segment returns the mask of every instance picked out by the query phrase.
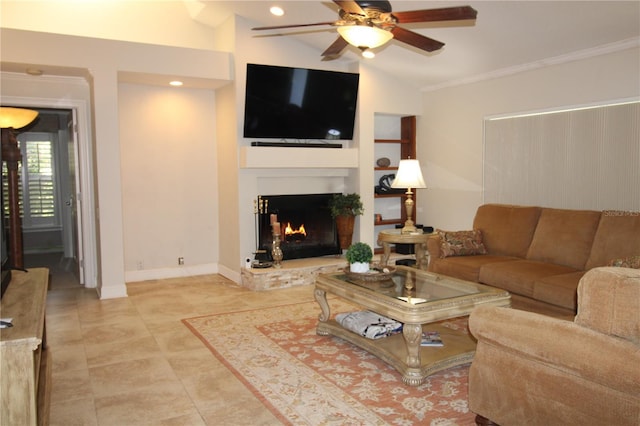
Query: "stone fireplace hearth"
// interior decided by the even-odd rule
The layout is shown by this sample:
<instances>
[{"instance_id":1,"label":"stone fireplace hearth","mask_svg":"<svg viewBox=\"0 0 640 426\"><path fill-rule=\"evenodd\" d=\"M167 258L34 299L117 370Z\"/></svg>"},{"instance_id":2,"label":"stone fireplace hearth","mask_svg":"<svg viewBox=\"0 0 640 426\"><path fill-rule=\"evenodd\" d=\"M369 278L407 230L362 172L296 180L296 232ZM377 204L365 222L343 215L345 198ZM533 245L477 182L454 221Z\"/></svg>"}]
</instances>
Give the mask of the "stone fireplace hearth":
<instances>
[{"instance_id":1,"label":"stone fireplace hearth","mask_svg":"<svg viewBox=\"0 0 640 426\"><path fill-rule=\"evenodd\" d=\"M313 285L318 274L330 273L337 272L349 265L343 255L310 258L296 259L282 262L282 268L268 268L262 269L244 268L241 273L241 285L251 290L258 291L292 287L302 285ZM389 260L390 264L395 264L396 260L411 258L415 256L392 253ZM379 255L375 255L373 261L374 263L380 260Z\"/></svg>"}]
</instances>

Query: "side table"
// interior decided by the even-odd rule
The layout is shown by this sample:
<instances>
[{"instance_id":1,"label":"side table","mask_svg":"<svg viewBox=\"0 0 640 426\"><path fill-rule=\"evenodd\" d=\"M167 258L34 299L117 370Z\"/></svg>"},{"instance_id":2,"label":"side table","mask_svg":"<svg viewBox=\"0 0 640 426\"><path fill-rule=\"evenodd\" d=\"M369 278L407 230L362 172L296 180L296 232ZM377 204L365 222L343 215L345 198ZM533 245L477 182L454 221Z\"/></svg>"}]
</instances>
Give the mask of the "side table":
<instances>
[{"instance_id":1,"label":"side table","mask_svg":"<svg viewBox=\"0 0 640 426\"><path fill-rule=\"evenodd\" d=\"M423 233L420 229L419 232L408 234L402 234L400 229L390 229L386 230L380 231L378 235L378 244L381 244L383 248L383 255L381 261L381 265L387 265L390 256L391 250L390 244L414 244L415 246L416 265L418 269L422 269L425 258L427 240L433 233Z\"/></svg>"}]
</instances>

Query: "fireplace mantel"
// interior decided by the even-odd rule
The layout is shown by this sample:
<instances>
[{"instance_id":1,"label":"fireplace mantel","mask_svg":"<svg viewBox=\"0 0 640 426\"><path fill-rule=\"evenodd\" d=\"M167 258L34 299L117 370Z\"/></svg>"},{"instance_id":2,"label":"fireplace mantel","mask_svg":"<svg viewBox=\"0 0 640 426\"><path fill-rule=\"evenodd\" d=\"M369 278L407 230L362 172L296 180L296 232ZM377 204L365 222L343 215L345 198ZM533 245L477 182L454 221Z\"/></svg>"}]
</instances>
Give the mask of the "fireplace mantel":
<instances>
[{"instance_id":1,"label":"fireplace mantel","mask_svg":"<svg viewBox=\"0 0 640 426\"><path fill-rule=\"evenodd\" d=\"M358 148L328 149L324 148L288 147L260 147L248 146L240 148L240 167L244 169L257 168L358 168Z\"/></svg>"}]
</instances>

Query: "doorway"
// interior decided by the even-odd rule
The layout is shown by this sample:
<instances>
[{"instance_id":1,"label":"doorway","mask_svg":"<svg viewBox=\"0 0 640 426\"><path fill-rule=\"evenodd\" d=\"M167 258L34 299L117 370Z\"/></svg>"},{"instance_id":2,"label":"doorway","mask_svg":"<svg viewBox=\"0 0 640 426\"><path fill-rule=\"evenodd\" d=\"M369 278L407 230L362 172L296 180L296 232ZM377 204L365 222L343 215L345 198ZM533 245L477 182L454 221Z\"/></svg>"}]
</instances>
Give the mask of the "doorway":
<instances>
[{"instance_id":1,"label":"doorway","mask_svg":"<svg viewBox=\"0 0 640 426\"><path fill-rule=\"evenodd\" d=\"M68 193L73 195L73 199L60 200L64 203L69 200L75 205L69 210L78 216L70 219L78 226L67 226L68 221L60 225L65 231L65 237L76 243L74 247L77 253L80 282L87 288L98 288L99 274L98 243L97 186L95 174L95 143L92 131L91 80L86 70L67 70L70 75L44 75L36 77L26 76L20 73L4 72L0 73L2 80L2 104L37 110L54 111L64 111L65 117L72 120L63 120L68 126L66 130L69 144L73 143L73 149L69 149L67 158L71 172L75 173L75 187L70 187ZM70 245L62 243L63 250ZM63 253L63 257L71 256Z\"/></svg>"},{"instance_id":2,"label":"doorway","mask_svg":"<svg viewBox=\"0 0 640 426\"><path fill-rule=\"evenodd\" d=\"M54 272L64 266L64 271L78 267L77 277L78 285L83 285L87 288L96 288L98 283L97 242L97 219L95 213L95 195L93 146L92 137L90 131L90 110L88 101L81 99L37 98L4 96L3 104L38 110L55 111L62 110L70 113L71 121L66 120L68 137L67 142L74 145L73 149L69 148L66 159L69 163L70 173L73 172L75 177L75 187L71 183L68 194L73 195L73 208L68 210L76 216L71 218L71 222L77 226L71 226L69 220L60 226L65 229L66 238L70 238L75 244L72 249L76 251L77 265L69 265L64 253L65 244L63 242L61 255L62 263L56 263L50 254L45 253L29 255L25 255L25 263L26 267L47 266Z\"/></svg>"},{"instance_id":3,"label":"doorway","mask_svg":"<svg viewBox=\"0 0 640 426\"><path fill-rule=\"evenodd\" d=\"M65 287L84 285L84 280L81 254L79 250L79 217L75 200L77 191L76 139L73 111L68 109L58 109L38 108L39 115L35 122L17 137L22 154L21 171L21 210L25 264L27 268L46 267L50 270L52 287L59 287L62 282Z\"/></svg>"}]
</instances>

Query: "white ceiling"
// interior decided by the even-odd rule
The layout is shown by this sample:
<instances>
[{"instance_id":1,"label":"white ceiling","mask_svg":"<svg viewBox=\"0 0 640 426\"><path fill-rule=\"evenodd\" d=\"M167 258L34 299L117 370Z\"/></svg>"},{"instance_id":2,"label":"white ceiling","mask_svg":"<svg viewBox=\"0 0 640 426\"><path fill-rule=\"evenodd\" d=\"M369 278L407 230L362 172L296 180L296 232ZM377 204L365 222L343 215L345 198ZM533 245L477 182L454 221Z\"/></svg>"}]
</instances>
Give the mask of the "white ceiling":
<instances>
[{"instance_id":1,"label":"white ceiling","mask_svg":"<svg viewBox=\"0 0 640 426\"><path fill-rule=\"evenodd\" d=\"M375 59L360 59L371 65L404 80L412 81L418 88L431 89L510 73L516 71L636 46L640 45L640 1L629 1L390 1L394 11L403 11L469 5L478 11L477 22L455 27L448 24L408 24L403 27L445 43L444 48L432 53L427 53L393 40L377 50ZM261 0L257 1L208 1L196 2L200 7L193 17L199 22L216 27L233 13L255 22L257 26L300 24L337 20L337 6L331 1L301 1ZM317 49L319 55L338 37L334 26L320 26L294 29L255 32L257 37L267 35L293 37ZM342 52L342 58L354 60L359 59L359 50L350 46ZM272 16L267 9L276 3L286 9L283 17Z\"/></svg>"}]
</instances>

